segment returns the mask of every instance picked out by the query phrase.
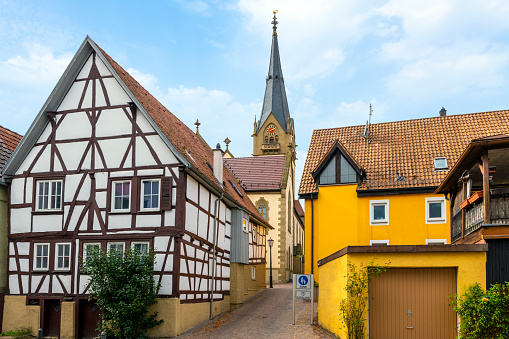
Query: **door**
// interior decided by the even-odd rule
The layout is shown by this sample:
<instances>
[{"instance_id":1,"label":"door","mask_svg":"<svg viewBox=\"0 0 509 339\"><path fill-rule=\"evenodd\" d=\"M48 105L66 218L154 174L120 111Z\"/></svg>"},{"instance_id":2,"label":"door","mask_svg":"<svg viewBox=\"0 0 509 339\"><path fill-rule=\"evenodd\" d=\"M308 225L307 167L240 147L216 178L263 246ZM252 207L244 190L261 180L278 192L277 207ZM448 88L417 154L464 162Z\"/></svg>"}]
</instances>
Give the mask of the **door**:
<instances>
[{"instance_id":1,"label":"door","mask_svg":"<svg viewBox=\"0 0 509 339\"><path fill-rule=\"evenodd\" d=\"M43 328L43 332L44 336L59 337L60 327L61 313L61 309L60 300L56 299L46 299L43 301L44 309Z\"/></svg>"},{"instance_id":2,"label":"door","mask_svg":"<svg viewBox=\"0 0 509 339\"><path fill-rule=\"evenodd\" d=\"M456 268L391 268L374 279L369 284L369 337L373 339L426 339L430 338L441 339L455 338L457 317L449 303L449 296L456 294Z\"/></svg>"},{"instance_id":3,"label":"door","mask_svg":"<svg viewBox=\"0 0 509 339\"><path fill-rule=\"evenodd\" d=\"M79 299L78 316L78 338L91 339L97 337L100 333L96 329L100 320L100 311L97 305L93 302L89 301L85 299Z\"/></svg>"}]
</instances>

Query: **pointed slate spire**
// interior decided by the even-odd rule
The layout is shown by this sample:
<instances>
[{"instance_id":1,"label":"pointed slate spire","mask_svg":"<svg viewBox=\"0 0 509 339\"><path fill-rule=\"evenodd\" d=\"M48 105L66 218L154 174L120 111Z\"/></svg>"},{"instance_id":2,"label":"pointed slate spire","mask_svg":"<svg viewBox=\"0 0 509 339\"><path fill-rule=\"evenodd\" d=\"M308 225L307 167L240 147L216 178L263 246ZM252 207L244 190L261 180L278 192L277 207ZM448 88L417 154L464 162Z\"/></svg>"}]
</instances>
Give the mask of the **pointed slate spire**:
<instances>
[{"instance_id":1,"label":"pointed slate spire","mask_svg":"<svg viewBox=\"0 0 509 339\"><path fill-rule=\"evenodd\" d=\"M287 122L290 117L285 89L283 76L280 59L277 35L277 23L276 17L277 9L272 20L273 28L272 43L269 70L266 82L266 88L262 111L256 132L259 131L270 114L272 112L284 131L287 132Z\"/></svg>"}]
</instances>

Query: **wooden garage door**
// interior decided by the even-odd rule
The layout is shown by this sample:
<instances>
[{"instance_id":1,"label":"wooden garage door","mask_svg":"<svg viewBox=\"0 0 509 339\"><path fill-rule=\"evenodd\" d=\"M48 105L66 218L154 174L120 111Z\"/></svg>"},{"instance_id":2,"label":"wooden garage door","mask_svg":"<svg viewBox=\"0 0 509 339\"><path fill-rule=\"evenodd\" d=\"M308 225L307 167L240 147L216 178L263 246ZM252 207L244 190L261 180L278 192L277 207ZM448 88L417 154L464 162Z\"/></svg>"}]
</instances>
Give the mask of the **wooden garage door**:
<instances>
[{"instance_id":1,"label":"wooden garage door","mask_svg":"<svg viewBox=\"0 0 509 339\"><path fill-rule=\"evenodd\" d=\"M414 268L406 269L392 268L372 280L369 285L369 330L371 339L427 339L431 338L440 339L455 338L457 317L449 303L449 295L456 294L456 268Z\"/></svg>"}]
</instances>

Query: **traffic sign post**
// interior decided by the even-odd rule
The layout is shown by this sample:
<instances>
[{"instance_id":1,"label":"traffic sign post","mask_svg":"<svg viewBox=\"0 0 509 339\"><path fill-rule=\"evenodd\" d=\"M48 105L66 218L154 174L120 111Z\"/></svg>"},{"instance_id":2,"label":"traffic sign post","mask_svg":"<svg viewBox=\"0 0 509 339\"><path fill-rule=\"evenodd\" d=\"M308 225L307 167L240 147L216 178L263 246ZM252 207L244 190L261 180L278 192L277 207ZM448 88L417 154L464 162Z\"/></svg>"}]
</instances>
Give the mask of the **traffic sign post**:
<instances>
[{"instance_id":1,"label":"traffic sign post","mask_svg":"<svg viewBox=\"0 0 509 339\"><path fill-rule=\"evenodd\" d=\"M314 288L313 290L314 285L313 274L293 274L293 298L292 321L292 325L295 325L295 299L306 299L311 300L311 324L313 324L314 310Z\"/></svg>"}]
</instances>

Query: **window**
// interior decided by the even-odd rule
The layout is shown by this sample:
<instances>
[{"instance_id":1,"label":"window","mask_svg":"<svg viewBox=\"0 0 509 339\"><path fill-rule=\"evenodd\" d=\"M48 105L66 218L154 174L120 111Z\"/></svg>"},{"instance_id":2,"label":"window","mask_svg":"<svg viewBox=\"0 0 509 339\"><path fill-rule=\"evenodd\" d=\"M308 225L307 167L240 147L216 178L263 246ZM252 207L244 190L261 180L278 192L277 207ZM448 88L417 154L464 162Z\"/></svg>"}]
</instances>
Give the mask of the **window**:
<instances>
[{"instance_id":1,"label":"window","mask_svg":"<svg viewBox=\"0 0 509 339\"><path fill-rule=\"evenodd\" d=\"M37 181L37 201L36 210L61 210L62 188L62 180L57 180L55 181Z\"/></svg>"},{"instance_id":2,"label":"window","mask_svg":"<svg viewBox=\"0 0 509 339\"><path fill-rule=\"evenodd\" d=\"M112 211L130 211L130 197L131 183L128 179L128 181L117 181L113 182L113 206Z\"/></svg>"},{"instance_id":3,"label":"window","mask_svg":"<svg viewBox=\"0 0 509 339\"><path fill-rule=\"evenodd\" d=\"M133 242L132 245L132 249L139 252L140 254L144 255L148 254L149 250L149 243L147 242Z\"/></svg>"},{"instance_id":4,"label":"window","mask_svg":"<svg viewBox=\"0 0 509 339\"><path fill-rule=\"evenodd\" d=\"M388 246L389 244L389 240L370 240L370 246Z\"/></svg>"},{"instance_id":5,"label":"window","mask_svg":"<svg viewBox=\"0 0 509 339\"><path fill-rule=\"evenodd\" d=\"M247 219L243 218L243 222L242 227L243 231L247 233L248 231L248 223Z\"/></svg>"},{"instance_id":6,"label":"window","mask_svg":"<svg viewBox=\"0 0 509 339\"><path fill-rule=\"evenodd\" d=\"M142 195L143 199L141 209L144 210L159 210L160 190L160 180L142 180Z\"/></svg>"},{"instance_id":7,"label":"window","mask_svg":"<svg viewBox=\"0 0 509 339\"><path fill-rule=\"evenodd\" d=\"M434 164L435 170L446 170L448 169L447 158L443 157L436 157L438 158L434 158Z\"/></svg>"},{"instance_id":8,"label":"window","mask_svg":"<svg viewBox=\"0 0 509 339\"><path fill-rule=\"evenodd\" d=\"M267 209L264 203L261 203L258 208L258 209L260 213L266 221L267 217Z\"/></svg>"},{"instance_id":9,"label":"window","mask_svg":"<svg viewBox=\"0 0 509 339\"><path fill-rule=\"evenodd\" d=\"M354 169L348 162L346 158L341 154L337 154L332 156L320 175L319 182L320 184L353 183L357 183L357 173Z\"/></svg>"},{"instance_id":10,"label":"window","mask_svg":"<svg viewBox=\"0 0 509 339\"><path fill-rule=\"evenodd\" d=\"M447 240L445 239L426 239L426 245L434 245L447 244Z\"/></svg>"},{"instance_id":11,"label":"window","mask_svg":"<svg viewBox=\"0 0 509 339\"><path fill-rule=\"evenodd\" d=\"M114 242L116 243L108 243L108 251L117 251L121 253L123 253L124 249L124 243L118 242Z\"/></svg>"},{"instance_id":12,"label":"window","mask_svg":"<svg viewBox=\"0 0 509 339\"><path fill-rule=\"evenodd\" d=\"M252 230L252 239L253 243L256 243L257 239L257 230L255 225L253 225Z\"/></svg>"},{"instance_id":13,"label":"window","mask_svg":"<svg viewBox=\"0 0 509 339\"><path fill-rule=\"evenodd\" d=\"M83 245L83 262L86 262L87 257L93 254L94 253L99 253L101 249L101 245L98 243L87 243Z\"/></svg>"},{"instance_id":14,"label":"window","mask_svg":"<svg viewBox=\"0 0 509 339\"><path fill-rule=\"evenodd\" d=\"M389 200L371 200L370 203L370 225L389 225Z\"/></svg>"},{"instance_id":15,"label":"window","mask_svg":"<svg viewBox=\"0 0 509 339\"><path fill-rule=\"evenodd\" d=\"M69 270L70 268L70 247L71 247L69 243L64 243L66 244L56 244L55 266L56 271L57 270Z\"/></svg>"},{"instance_id":16,"label":"window","mask_svg":"<svg viewBox=\"0 0 509 339\"><path fill-rule=\"evenodd\" d=\"M34 263L34 270L36 270L47 271L49 267L49 244L45 243L47 244L35 244L34 247L35 258Z\"/></svg>"},{"instance_id":17,"label":"window","mask_svg":"<svg viewBox=\"0 0 509 339\"><path fill-rule=\"evenodd\" d=\"M252 280L256 280L256 270L255 266L252 266Z\"/></svg>"},{"instance_id":18,"label":"window","mask_svg":"<svg viewBox=\"0 0 509 339\"><path fill-rule=\"evenodd\" d=\"M426 223L446 223L446 207L445 198L426 198L425 203Z\"/></svg>"}]
</instances>

